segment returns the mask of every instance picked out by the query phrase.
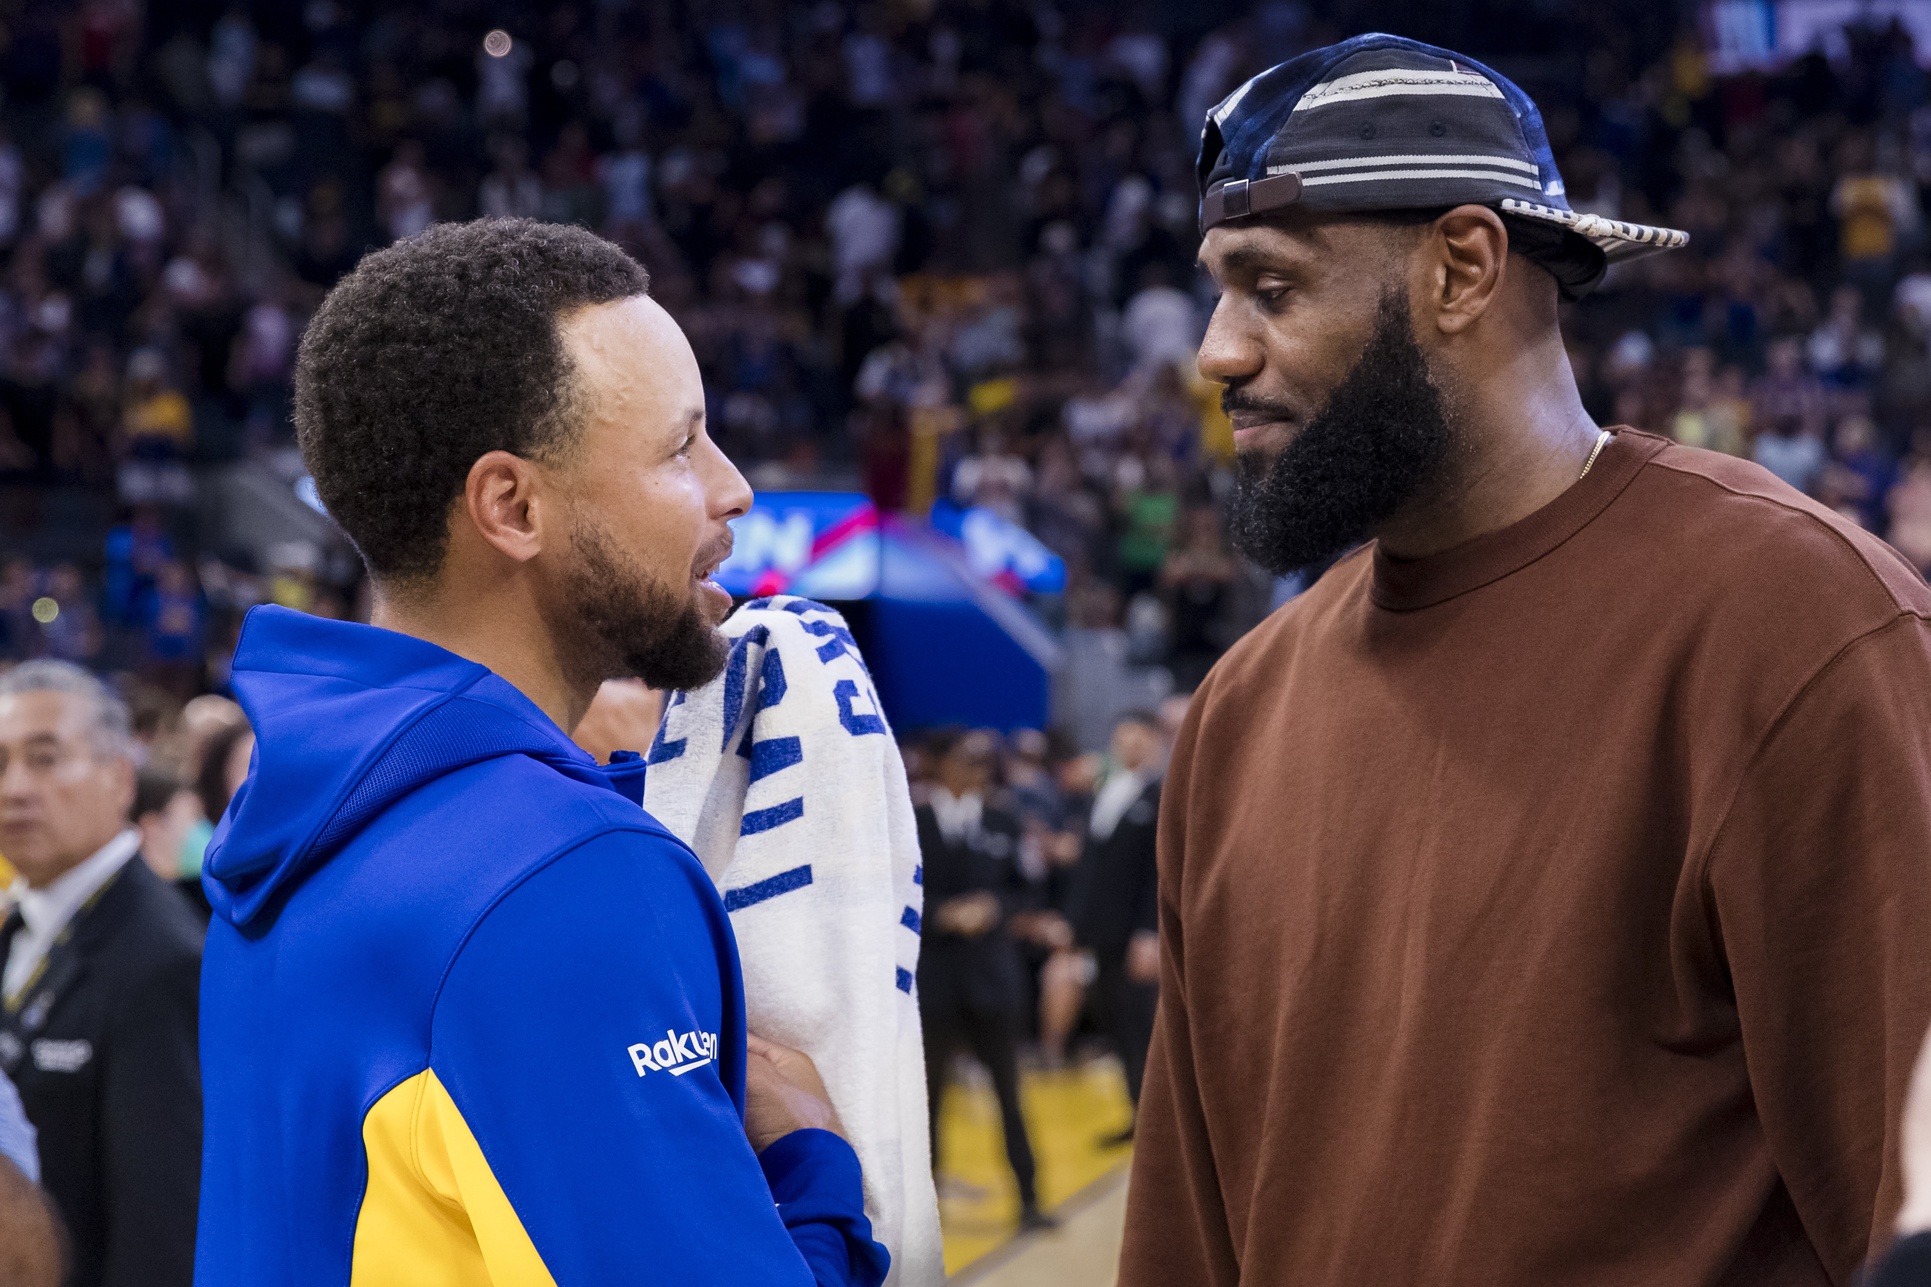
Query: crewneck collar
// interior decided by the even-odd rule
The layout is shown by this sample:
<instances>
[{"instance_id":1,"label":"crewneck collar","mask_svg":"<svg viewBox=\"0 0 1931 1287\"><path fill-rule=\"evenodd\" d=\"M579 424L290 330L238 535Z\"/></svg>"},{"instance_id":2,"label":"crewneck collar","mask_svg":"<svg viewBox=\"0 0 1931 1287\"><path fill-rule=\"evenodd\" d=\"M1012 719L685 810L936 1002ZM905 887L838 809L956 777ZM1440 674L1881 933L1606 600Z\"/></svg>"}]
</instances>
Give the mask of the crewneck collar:
<instances>
[{"instance_id":1,"label":"crewneck collar","mask_svg":"<svg viewBox=\"0 0 1931 1287\"><path fill-rule=\"evenodd\" d=\"M1480 536L1437 554L1410 560L1395 559L1374 546L1371 595L1377 607L1394 611L1409 611L1433 606L1506 577L1557 548L1601 513L1620 493L1650 459L1669 444L1665 438L1619 426L1588 473L1546 505L1506 528Z\"/></svg>"}]
</instances>

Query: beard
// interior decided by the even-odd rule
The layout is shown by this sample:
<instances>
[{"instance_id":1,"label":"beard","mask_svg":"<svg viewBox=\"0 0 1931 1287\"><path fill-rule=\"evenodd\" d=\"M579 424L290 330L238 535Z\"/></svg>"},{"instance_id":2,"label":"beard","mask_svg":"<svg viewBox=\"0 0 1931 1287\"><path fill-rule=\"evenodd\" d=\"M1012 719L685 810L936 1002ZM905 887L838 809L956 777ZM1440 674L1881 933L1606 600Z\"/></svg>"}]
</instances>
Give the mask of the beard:
<instances>
[{"instance_id":1,"label":"beard","mask_svg":"<svg viewBox=\"0 0 1931 1287\"><path fill-rule=\"evenodd\" d=\"M1275 576L1329 562L1365 539L1409 502L1442 483L1459 439L1413 333L1405 292L1390 291L1382 295L1373 332L1357 361L1330 396L1326 405L1271 461L1246 453L1239 458L1229 517L1229 535L1234 548ZM1287 410L1231 387L1222 397L1226 410L1256 410L1285 415Z\"/></svg>"},{"instance_id":2,"label":"beard","mask_svg":"<svg viewBox=\"0 0 1931 1287\"><path fill-rule=\"evenodd\" d=\"M662 584L625 556L603 529L579 515L571 532L575 556L563 577L564 607L567 617L561 640L566 670L578 683L593 684L607 679L638 678L656 690L689 690L701 687L720 673L728 657L729 643L709 617L695 593Z\"/></svg>"}]
</instances>

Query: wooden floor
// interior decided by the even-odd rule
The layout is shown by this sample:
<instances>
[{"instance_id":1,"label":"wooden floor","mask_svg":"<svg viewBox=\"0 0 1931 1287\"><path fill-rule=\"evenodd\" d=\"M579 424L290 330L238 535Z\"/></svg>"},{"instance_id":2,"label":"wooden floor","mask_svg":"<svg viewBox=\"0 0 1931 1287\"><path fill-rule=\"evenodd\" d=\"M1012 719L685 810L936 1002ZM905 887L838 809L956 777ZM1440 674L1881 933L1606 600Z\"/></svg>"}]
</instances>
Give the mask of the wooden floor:
<instances>
[{"instance_id":1,"label":"wooden floor","mask_svg":"<svg viewBox=\"0 0 1931 1287\"><path fill-rule=\"evenodd\" d=\"M1130 1115L1124 1084L1116 1061L1101 1060L1062 1070L1022 1073L1022 1104L1038 1166L1038 1187L1042 1206L1066 1217L1062 1229L1014 1241L1018 1212L1017 1193L1005 1159L996 1103L982 1071L967 1063L948 1094L941 1115L941 1212L947 1272L959 1280L1015 1287L1049 1283L1057 1287L1109 1287L1113 1283L1128 1147L1101 1147L1098 1140L1125 1127Z\"/></svg>"}]
</instances>

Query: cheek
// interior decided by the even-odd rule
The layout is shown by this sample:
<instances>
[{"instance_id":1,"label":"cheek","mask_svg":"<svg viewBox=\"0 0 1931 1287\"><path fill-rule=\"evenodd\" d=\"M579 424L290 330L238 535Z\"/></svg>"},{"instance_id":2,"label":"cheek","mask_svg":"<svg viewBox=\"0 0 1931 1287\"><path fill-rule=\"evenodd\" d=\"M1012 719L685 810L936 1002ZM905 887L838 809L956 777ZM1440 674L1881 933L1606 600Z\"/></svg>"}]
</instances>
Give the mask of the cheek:
<instances>
[{"instance_id":1,"label":"cheek","mask_svg":"<svg viewBox=\"0 0 1931 1287\"><path fill-rule=\"evenodd\" d=\"M630 512L621 521L631 537L631 557L667 583L687 579L705 535L706 511L703 494L694 471L687 469L659 471L647 482L640 495L626 507Z\"/></svg>"}]
</instances>

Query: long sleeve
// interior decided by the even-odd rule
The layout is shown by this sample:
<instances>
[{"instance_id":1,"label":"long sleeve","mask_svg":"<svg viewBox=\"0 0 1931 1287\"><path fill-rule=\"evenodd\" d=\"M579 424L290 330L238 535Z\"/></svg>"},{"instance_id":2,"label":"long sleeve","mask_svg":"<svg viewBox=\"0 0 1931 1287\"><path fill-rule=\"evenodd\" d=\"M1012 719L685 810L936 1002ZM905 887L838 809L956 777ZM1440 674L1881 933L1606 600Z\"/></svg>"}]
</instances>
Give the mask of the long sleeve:
<instances>
[{"instance_id":1,"label":"long sleeve","mask_svg":"<svg viewBox=\"0 0 1931 1287\"><path fill-rule=\"evenodd\" d=\"M184 1287L192 1281L202 1142L202 1102L198 1051L199 955L180 954L139 980L118 1003L103 1071L101 1135L106 1234L103 1287Z\"/></svg>"},{"instance_id":2,"label":"long sleeve","mask_svg":"<svg viewBox=\"0 0 1931 1287\"><path fill-rule=\"evenodd\" d=\"M744 1010L735 949L722 904L697 860L669 841L632 832L599 837L530 876L488 914L456 959L436 1005L430 1068L477 1149L488 1175L468 1182L482 1197L467 1206L495 1282L540 1283L535 1265L557 1285L652 1281L877 1287L888 1259L869 1234L857 1161L846 1142L819 1131L775 1143L761 1162L743 1134Z\"/></svg>"},{"instance_id":3,"label":"long sleeve","mask_svg":"<svg viewBox=\"0 0 1931 1287\"><path fill-rule=\"evenodd\" d=\"M1186 986L1186 938L1176 902L1179 873L1185 862L1187 771L1203 701L1199 693L1179 739L1162 802L1159 829L1160 1000L1136 1122L1136 1134L1119 1287L1234 1287L1240 1276L1194 1073L1195 1052L1189 1022Z\"/></svg>"},{"instance_id":4,"label":"long sleeve","mask_svg":"<svg viewBox=\"0 0 1931 1287\"><path fill-rule=\"evenodd\" d=\"M1931 1016L1931 630L1917 617L1904 617L1851 643L1805 685L1758 749L1711 848L1705 879L1734 993L1751 1087L1770 1153L1800 1217L1834 1282L1847 1282L1873 1249L1883 1245L1901 1198L1899 1151L1902 1104L1915 1056Z\"/></svg>"}]
</instances>

